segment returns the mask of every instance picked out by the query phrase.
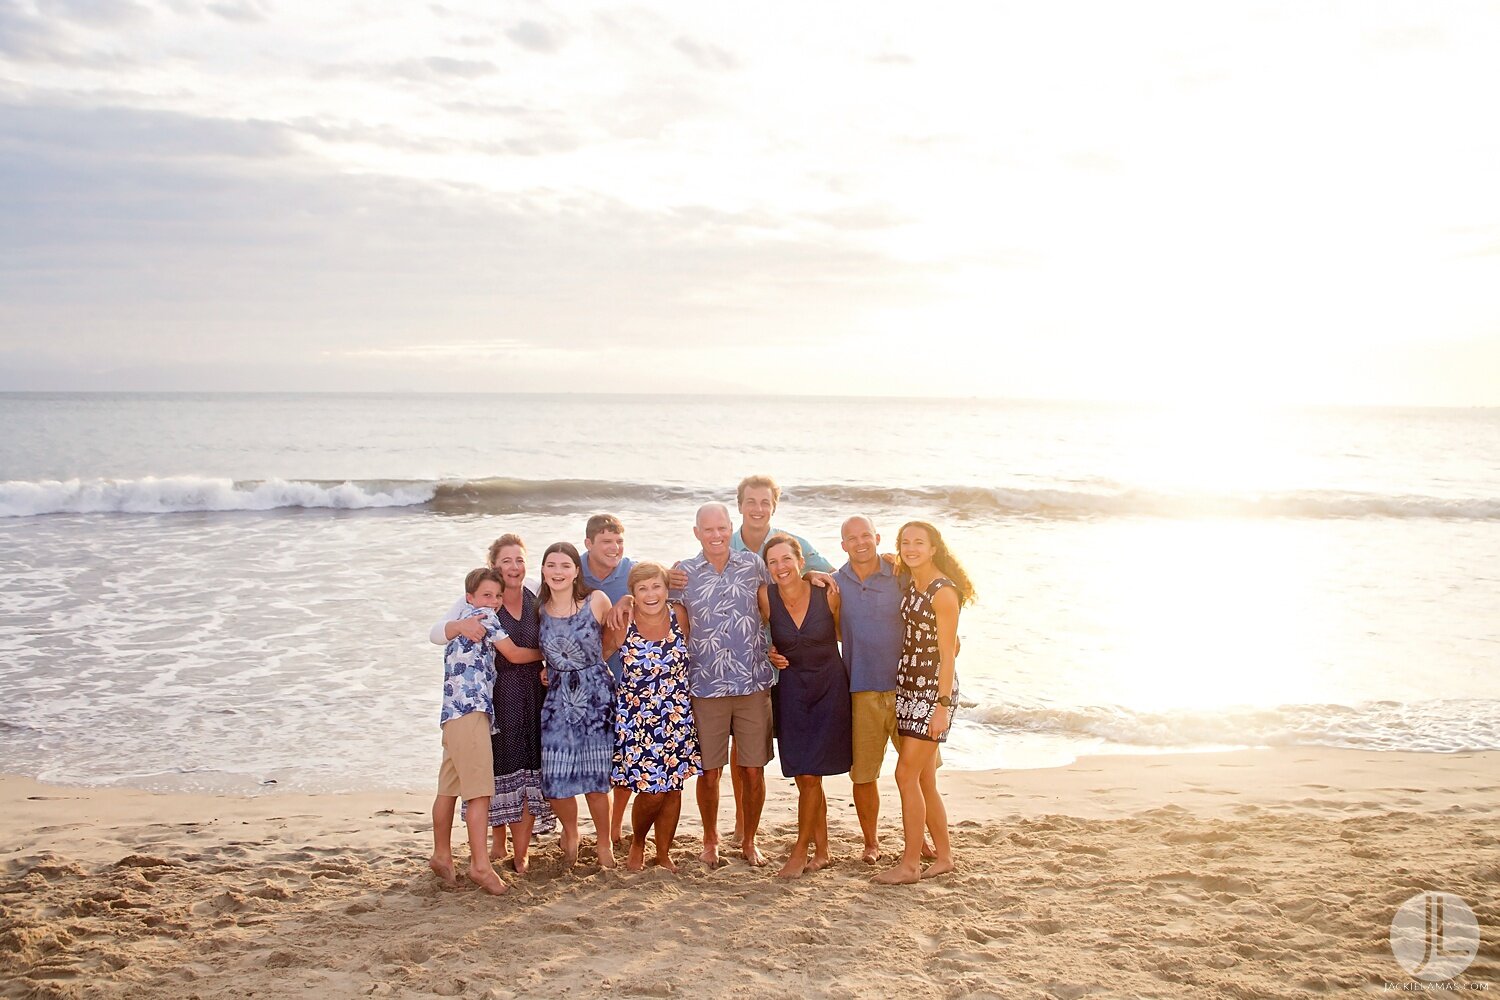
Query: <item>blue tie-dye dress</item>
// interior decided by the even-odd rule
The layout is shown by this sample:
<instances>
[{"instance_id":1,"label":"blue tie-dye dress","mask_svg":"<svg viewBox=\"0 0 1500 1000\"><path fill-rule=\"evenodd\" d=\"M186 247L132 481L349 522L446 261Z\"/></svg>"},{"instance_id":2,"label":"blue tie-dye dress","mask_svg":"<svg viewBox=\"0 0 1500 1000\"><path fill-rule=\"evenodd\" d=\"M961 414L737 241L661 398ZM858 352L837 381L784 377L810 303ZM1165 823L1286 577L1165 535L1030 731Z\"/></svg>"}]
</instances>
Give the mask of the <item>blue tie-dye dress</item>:
<instances>
[{"instance_id":1,"label":"blue tie-dye dress","mask_svg":"<svg viewBox=\"0 0 1500 1000\"><path fill-rule=\"evenodd\" d=\"M581 794L609 792L614 745L615 680L602 655L601 627L586 602L571 617L558 619L541 610L541 649L546 660L549 682L541 713L542 791L547 799L563 799Z\"/></svg>"}]
</instances>

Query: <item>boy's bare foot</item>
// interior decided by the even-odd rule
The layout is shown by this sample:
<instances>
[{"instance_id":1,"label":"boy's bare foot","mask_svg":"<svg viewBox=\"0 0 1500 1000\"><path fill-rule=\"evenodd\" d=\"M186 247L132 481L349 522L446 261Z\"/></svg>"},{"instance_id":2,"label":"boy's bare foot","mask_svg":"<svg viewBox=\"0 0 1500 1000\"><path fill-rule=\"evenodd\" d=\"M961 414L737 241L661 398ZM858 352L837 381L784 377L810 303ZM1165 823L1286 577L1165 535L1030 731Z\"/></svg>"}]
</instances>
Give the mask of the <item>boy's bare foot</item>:
<instances>
[{"instance_id":1,"label":"boy's bare foot","mask_svg":"<svg viewBox=\"0 0 1500 1000\"><path fill-rule=\"evenodd\" d=\"M491 895L500 895L506 892L506 887L491 867L487 863L482 866L472 864L468 872L468 878L485 891Z\"/></svg>"},{"instance_id":2,"label":"boy's bare foot","mask_svg":"<svg viewBox=\"0 0 1500 1000\"><path fill-rule=\"evenodd\" d=\"M935 847L931 844L930 840L924 836L921 852L921 858L924 860L933 860L937 858L937 853Z\"/></svg>"},{"instance_id":3,"label":"boy's bare foot","mask_svg":"<svg viewBox=\"0 0 1500 1000\"><path fill-rule=\"evenodd\" d=\"M747 862L753 867L761 867L767 864L767 860L753 840L742 844L742 855Z\"/></svg>"},{"instance_id":4,"label":"boy's bare foot","mask_svg":"<svg viewBox=\"0 0 1500 1000\"><path fill-rule=\"evenodd\" d=\"M717 842L706 842L702 851L699 856L699 860L708 867L713 868L719 867L721 861Z\"/></svg>"},{"instance_id":5,"label":"boy's bare foot","mask_svg":"<svg viewBox=\"0 0 1500 1000\"><path fill-rule=\"evenodd\" d=\"M864 849L862 856L862 862L868 865L872 865L878 862L882 856L880 848L878 844L867 844Z\"/></svg>"},{"instance_id":6,"label":"boy's bare foot","mask_svg":"<svg viewBox=\"0 0 1500 1000\"><path fill-rule=\"evenodd\" d=\"M949 873L956 869L951 858L950 859L936 861L921 872L921 878L925 879L932 877Z\"/></svg>"},{"instance_id":7,"label":"boy's bare foot","mask_svg":"<svg viewBox=\"0 0 1500 1000\"><path fill-rule=\"evenodd\" d=\"M429 867L442 881L445 885L456 888L458 884L453 861L451 856L441 858L435 855L429 860Z\"/></svg>"},{"instance_id":8,"label":"boy's bare foot","mask_svg":"<svg viewBox=\"0 0 1500 1000\"><path fill-rule=\"evenodd\" d=\"M678 869L669 854L665 853L658 853L655 860L658 866L673 873L677 873Z\"/></svg>"},{"instance_id":9,"label":"boy's bare foot","mask_svg":"<svg viewBox=\"0 0 1500 1000\"><path fill-rule=\"evenodd\" d=\"M872 878L872 883L886 885L911 884L917 883L922 877L919 869L898 864L879 873Z\"/></svg>"},{"instance_id":10,"label":"boy's bare foot","mask_svg":"<svg viewBox=\"0 0 1500 1000\"><path fill-rule=\"evenodd\" d=\"M800 877L808 867L808 862L805 852L794 850L785 865L776 873L778 878L787 879L794 879Z\"/></svg>"}]
</instances>

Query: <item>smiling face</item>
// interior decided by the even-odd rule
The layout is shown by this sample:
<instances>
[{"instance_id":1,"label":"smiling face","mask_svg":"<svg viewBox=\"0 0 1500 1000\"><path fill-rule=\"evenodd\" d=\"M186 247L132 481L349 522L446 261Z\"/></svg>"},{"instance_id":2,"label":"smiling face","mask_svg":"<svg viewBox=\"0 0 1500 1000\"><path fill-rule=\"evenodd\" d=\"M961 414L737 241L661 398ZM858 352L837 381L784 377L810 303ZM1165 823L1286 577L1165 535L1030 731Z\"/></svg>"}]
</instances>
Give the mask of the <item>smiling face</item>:
<instances>
[{"instance_id":1,"label":"smiling face","mask_svg":"<svg viewBox=\"0 0 1500 1000\"><path fill-rule=\"evenodd\" d=\"M519 545L506 545L497 551L493 567L501 576L507 589L522 587L526 573L526 555L524 547Z\"/></svg>"},{"instance_id":2,"label":"smiling face","mask_svg":"<svg viewBox=\"0 0 1500 1000\"><path fill-rule=\"evenodd\" d=\"M555 594L572 594L573 581L579 576L578 567L567 553L559 551L550 553L545 557L541 571L542 577L548 588Z\"/></svg>"},{"instance_id":3,"label":"smiling face","mask_svg":"<svg viewBox=\"0 0 1500 1000\"><path fill-rule=\"evenodd\" d=\"M739 504L739 510L746 527L750 528L753 534L768 528L770 520L776 508L776 502L771 488L750 486L743 489L743 497Z\"/></svg>"},{"instance_id":4,"label":"smiling face","mask_svg":"<svg viewBox=\"0 0 1500 1000\"><path fill-rule=\"evenodd\" d=\"M732 534L732 527L728 514L721 505L709 505L699 510L693 534L700 542L706 555L713 559L717 559L726 556L729 550L729 541Z\"/></svg>"},{"instance_id":5,"label":"smiling face","mask_svg":"<svg viewBox=\"0 0 1500 1000\"><path fill-rule=\"evenodd\" d=\"M585 547L588 554L591 570L599 577L608 576L619 564L624 554L624 542L623 533L605 529L597 532L594 538L585 540Z\"/></svg>"},{"instance_id":6,"label":"smiling face","mask_svg":"<svg viewBox=\"0 0 1500 1000\"><path fill-rule=\"evenodd\" d=\"M867 518L860 516L848 518L844 523L841 532L841 547L856 566L867 565L878 559L878 545L881 538Z\"/></svg>"},{"instance_id":7,"label":"smiling face","mask_svg":"<svg viewBox=\"0 0 1500 1000\"><path fill-rule=\"evenodd\" d=\"M500 585L491 580L481 582L474 592L467 594L466 599L470 605L480 608L498 609L500 604Z\"/></svg>"},{"instance_id":8,"label":"smiling face","mask_svg":"<svg viewBox=\"0 0 1500 1000\"><path fill-rule=\"evenodd\" d=\"M909 525L901 531L898 541L898 552L903 563L909 568L913 569L931 562L935 549L933 541L926 530L916 525Z\"/></svg>"},{"instance_id":9,"label":"smiling face","mask_svg":"<svg viewBox=\"0 0 1500 1000\"><path fill-rule=\"evenodd\" d=\"M765 551L765 560L771 576L779 586L789 584L801 577L804 563L788 542L775 542Z\"/></svg>"},{"instance_id":10,"label":"smiling face","mask_svg":"<svg viewBox=\"0 0 1500 1000\"><path fill-rule=\"evenodd\" d=\"M667 581L655 574L637 582L631 589L637 615L652 617L664 611L667 605L668 594Z\"/></svg>"}]
</instances>

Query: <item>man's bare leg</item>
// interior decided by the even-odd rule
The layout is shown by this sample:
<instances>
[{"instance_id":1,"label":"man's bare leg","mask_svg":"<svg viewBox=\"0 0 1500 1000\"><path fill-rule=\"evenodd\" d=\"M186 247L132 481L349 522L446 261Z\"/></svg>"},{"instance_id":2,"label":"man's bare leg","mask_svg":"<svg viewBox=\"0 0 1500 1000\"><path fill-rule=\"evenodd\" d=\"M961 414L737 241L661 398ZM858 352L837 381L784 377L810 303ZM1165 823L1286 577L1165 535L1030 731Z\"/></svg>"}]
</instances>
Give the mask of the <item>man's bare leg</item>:
<instances>
[{"instance_id":1,"label":"man's bare leg","mask_svg":"<svg viewBox=\"0 0 1500 1000\"><path fill-rule=\"evenodd\" d=\"M613 849L613 842L610 838L610 795L606 792L585 794L586 803L594 826L596 841L596 851L601 869L612 869L617 865Z\"/></svg>"},{"instance_id":2,"label":"man's bare leg","mask_svg":"<svg viewBox=\"0 0 1500 1000\"><path fill-rule=\"evenodd\" d=\"M878 823L880 808L880 792L876 781L852 784L853 797L864 843L862 859L865 864L874 864L880 859L881 853L878 836Z\"/></svg>"},{"instance_id":3,"label":"man's bare leg","mask_svg":"<svg viewBox=\"0 0 1500 1000\"><path fill-rule=\"evenodd\" d=\"M434 850L428 866L447 886L457 887L451 843L453 820L457 802L457 796L440 795L435 798L432 810Z\"/></svg>"},{"instance_id":4,"label":"man's bare leg","mask_svg":"<svg viewBox=\"0 0 1500 1000\"><path fill-rule=\"evenodd\" d=\"M743 835L740 842L742 855L749 864L758 868L766 864L766 859L758 849L757 842L758 829L766 794L765 788L764 767L744 767L744 794L741 804L741 810L743 822Z\"/></svg>"},{"instance_id":5,"label":"man's bare leg","mask_svg":"<svg viewBox=\"0 0 1500 1000\"><path fill-rule=\"evenodd\" d=\"M620 844L623 839L623 821L630 803L631 793L630 789L623 787L614 787L612 791L612 804L610 824L610 836L613 844Z\"/></svg>"},{"instance_id":6,"label":"man's bare leg","mask_svg":"<svg viewBox=\"0 0 1500 1000\"><path fill-rule=\"evenodd\" d=\"M744 767L735 762L734 749L734 742L731 738L729 755L732 790L734 805L734 822L731 843L740 843L743 837L743 811L745 771Z\"/></svg>"},{"instance_id":7,"label":"man's bare leg","mask_svg":"<svg viewBox=\"0 0 1500 1000\"><path fill-rule=\"evenodd\" d=\"M493 869L488 852L488 837L489 833L488 812L490 796L484 796L466 801L466 822L470 851L470 866L468 872L469 879L493 896L506 892L506 887Z\"/></svg>"},{"instance_id":8,"label":"man's bare leg","mask_svg":"<svg viewBox=\"0 0 1500 1000\"><path fill-rule=\"evenodd\" d=\"M706 770L696 780L696 795L703 827L703 849L699 857L700 861L711 867L717 867L720 862L719 850L718 817L720 794L719 790L723 767L710 770Z\"/></svg>"}]
</instances>

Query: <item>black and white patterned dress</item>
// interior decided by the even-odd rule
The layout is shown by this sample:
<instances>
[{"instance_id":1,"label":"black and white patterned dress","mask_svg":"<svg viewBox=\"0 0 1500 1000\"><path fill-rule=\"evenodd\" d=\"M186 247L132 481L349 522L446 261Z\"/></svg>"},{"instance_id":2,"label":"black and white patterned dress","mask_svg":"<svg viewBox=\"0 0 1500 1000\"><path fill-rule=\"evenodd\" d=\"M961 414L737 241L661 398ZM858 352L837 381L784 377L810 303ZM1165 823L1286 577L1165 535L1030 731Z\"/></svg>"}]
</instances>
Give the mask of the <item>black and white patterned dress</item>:
<instances>
[{"instance_id":1,"label":"black and white patterned dress","mask_svg":"<svg viewBox=\"0 0 1500 1000\"><path fill-rule=\"evenodd\" d=\"M929 740L928 727L939 696L939 674L941 663L938 640L937 620L931 599L943 587L957 587L950 579L938 578L922 591L909 586L902 601L903 648L897 675L896 724L900 735ZM949 708L949 727L935 741L946 742L955 709ZM958 694L958 679L955 671L951 696L956 705Z\"/></svg>"}]
</instances>

